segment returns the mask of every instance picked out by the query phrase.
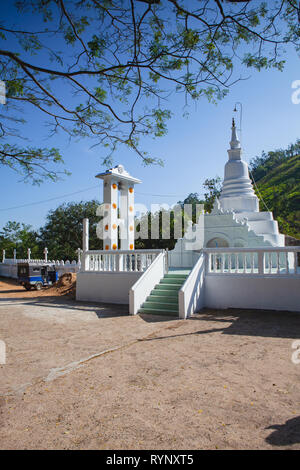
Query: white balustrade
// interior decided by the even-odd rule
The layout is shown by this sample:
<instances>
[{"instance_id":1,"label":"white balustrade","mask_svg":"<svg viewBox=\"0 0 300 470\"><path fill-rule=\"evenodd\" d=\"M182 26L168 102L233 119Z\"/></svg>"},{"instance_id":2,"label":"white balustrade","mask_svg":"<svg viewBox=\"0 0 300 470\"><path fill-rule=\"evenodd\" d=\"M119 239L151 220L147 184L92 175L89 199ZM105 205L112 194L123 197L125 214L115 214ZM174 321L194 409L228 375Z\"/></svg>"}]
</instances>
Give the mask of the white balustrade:
<instances>
[{"instance_id":1,"label":"white balustrade","mask_svg":"<svg viewBox=\"0 0 300 470\"><path fill-rule=\"evenodd\" d=\"M83 257L84 261L82 264L82 271L93 271L122 272L144 272L151 264L154 260L163 250L120 250L116 251L112 250L88 250L83 252Z\"/></svg>"},{"instance_id":2,"label":"white balustrade","mask_svg":"<svg viewBox=\"0 0 300 470\"><path fill-rule=\"evenodd\" d=\"M285 275L300 276L300 268L299 263L300 251L300 247L274 247L252 248L242 248L206 248L202 250L206 255L206 270L207 274L227 274L250 275Z\"/></svg>"}]
</instances>

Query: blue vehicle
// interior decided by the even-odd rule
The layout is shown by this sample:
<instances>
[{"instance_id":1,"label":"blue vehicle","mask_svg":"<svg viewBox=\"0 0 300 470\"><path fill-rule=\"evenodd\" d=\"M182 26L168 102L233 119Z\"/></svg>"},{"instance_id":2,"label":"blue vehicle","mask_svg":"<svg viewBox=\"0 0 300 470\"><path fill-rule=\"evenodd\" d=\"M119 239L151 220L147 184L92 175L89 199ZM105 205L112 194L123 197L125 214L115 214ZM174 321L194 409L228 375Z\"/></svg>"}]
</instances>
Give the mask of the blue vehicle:
<instances>
[{"instance_id":1,"label":"blue vehicle","mask_svg":"<svg viewBox=\"0 0 300 470\"><path fill-rule=\"evenodd\" d=\"M34 287L37 290L41 290L43 286L48 286L54 284L58 279L58 274L55 265L44 264L30 263L18 263L18 280L19 284L23 285L26 290L29 290Z\"/></svg>"}]
</instances>

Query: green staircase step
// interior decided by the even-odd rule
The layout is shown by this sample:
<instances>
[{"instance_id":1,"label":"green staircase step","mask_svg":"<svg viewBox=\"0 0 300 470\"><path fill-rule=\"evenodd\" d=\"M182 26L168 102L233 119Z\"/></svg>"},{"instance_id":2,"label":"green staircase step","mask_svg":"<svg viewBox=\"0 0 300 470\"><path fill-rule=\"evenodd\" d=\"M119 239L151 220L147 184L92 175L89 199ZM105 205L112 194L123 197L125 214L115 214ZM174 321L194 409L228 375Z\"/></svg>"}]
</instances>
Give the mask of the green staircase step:
<instances>
[{"instance_id":1,"label":"green staircase step","mask_svg":"<svg viewBox=\"0 0 300 470\"><path fill-rule=\"evenodd\" d=\"M175 278L180 279L185 279L189 276L187 274L173 273L169 273L164 276L164 279L177 279Z\"/></svg>"},{"instance_id":2,"label":"green staircase step","mask_svg":"<svg viewBox=\"0 0 300 470\"><path fill-rule=\"evenodd\" d=\"M157 284L159 285L155 286L155 290L173 290L178 291L182 286L182 284Z\"/></svg>"},{"instance_id":3,"label":"green staircase step","mask_svg":"<svg viewBox=\"0 0 300 470\"><path fill-rule=\"evenodd\" d=\"M173 278L165 278L161 280L160 285L163 284L180 284L182 286L183 283L185 282L186 278L179 278L175 277Z\"/></svg>"},{"instance_id":4,"label":"green staircase step","mask_svg":"<svg viewBox=\"0 0 300 470\"><path fill-rule=\"evenodd\" d=\"M154 289L151 293L150 295L154 295L155 297L159 297L163 298L168 297L178 299L178 291L173 289L174 290L170 290L164 289L165 290Z\"/></svg>"},{"instance_id":5,"label":"green staircase step","mask_svg":"<svg viewBox=\"0 0 300 470\"><path fill-rule=\"evenodd\" d=\"M179 312L178 303L178 293L180 289L185 282L189 274L189 270L188 269L181 271L179 270L169 271L155 288L151 292L142 306L139 310L139 313L145 313L159 315L178 316Z\"/></svg>"},{"instance_id":6,"label":"green staircase step","mask_svg":"<svg viewBox=\"0 0 300 470\"><path fill-rule=\"evenodd\" d=\"M174 303L162 302L158 303L150 300L148 301L147 301L143 304L143 308L147 308L162 309L174 311L174 310L178 310L178 304Z\"/></svg>"},{"instance_id":7,"label":"green staircase step","mask_svg":"<svg viewBox=\"0 0 300 470\"><path fill-rule=\"evenodd\" d=\"M177 318L178 314L178 309L174 310L168 310L161 308L146 308L142 307L141 309L140 307L139 313L143 313L157 315L176 316Z\"/></svg>"},{"instance_id":8,"label":"green staircase step","mask_svg":"<svg viewBox=\"0 0 300 470\"><path fill-rule=\"evenodd\" d=\"M178 296L159 296L152 294L146 299L146 303L148 301L154 302L152 303L157 303L161 304L166 303L171 303L177 305L178 305Z\"/></svg>"}]
</instances>

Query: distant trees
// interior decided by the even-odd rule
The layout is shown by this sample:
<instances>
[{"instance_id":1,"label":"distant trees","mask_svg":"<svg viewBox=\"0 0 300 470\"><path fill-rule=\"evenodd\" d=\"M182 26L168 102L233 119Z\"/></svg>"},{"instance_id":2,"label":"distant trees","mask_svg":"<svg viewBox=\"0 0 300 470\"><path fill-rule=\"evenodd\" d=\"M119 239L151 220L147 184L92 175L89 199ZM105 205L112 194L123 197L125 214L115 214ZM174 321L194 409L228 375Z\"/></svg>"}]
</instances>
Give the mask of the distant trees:
<instances>
[{"instance_id":1,"label":"distant trees","mask_svg":"<svg viewBox=\"0 0 300 470\"><path fill-rule=\"evenodd\" d=\"M99 204L99 201L93 200L94 201L63 204L48 213L45 225L38 230L34 230L30 225L23 224L13 221L9 221L0 232L0 250L6 249L6 258L13 258L13 249L17 249L17 258L27 258L27 249L31 248L31 258L44 259L44 248L47 247L49 252L49 258L63 260L77 260L77 249L82 247L82 222L83 218L89 218L90 228L90 249L102 249L102 240L98 239L96 235L96 228L99 218L96 214L96 210Z\"/></svg>"},{"instance_id":2,"label":"distant trees","mask_svg":"<svg viewBox=\"0 0 300 470\"><path fill-rule=\"evenodd\" d=\"M77 249L82 246L82 222L84 218L89 218L90 230L90 249L102 249L103 245L101 240L97 238L96 231L96 226L100 219L96 214L96 210L99 204L95 199L91 201L75 203L65 203L48 213L45 226L40 229L40 239L47 248L52 259L68 259L70 260L77 259Z\"/></svg>"},{"instance_id":3,"label":"distant trees","mask_svg":"<svg viewBox=\"0 0 300 470\"><path fill-rule=\"evenodd\" d=\"M32 226L23 223L19 223L14 221L8 221L0 232L0 250L6 250L8 258L13 256L13 250L16 249L19 258L27 258L27 249L30 248L31 250L31 254L33 258L40 258L42 251L39 238L37 231L33 230Z\"/></svg>"},{"instance_id":4,"label":"distant trees","mask_svg":"<svg viewBox=\"0 0 300 470\"><path fill-rule=\"evenodd\" d=\"M210 213L212 209L216 198L219 198L221 192L222 186L222 180L218 175L214 178L206 179L203 185L206 190L204 194L205 200L205 210Z\"/></svg>"}]
</instances>

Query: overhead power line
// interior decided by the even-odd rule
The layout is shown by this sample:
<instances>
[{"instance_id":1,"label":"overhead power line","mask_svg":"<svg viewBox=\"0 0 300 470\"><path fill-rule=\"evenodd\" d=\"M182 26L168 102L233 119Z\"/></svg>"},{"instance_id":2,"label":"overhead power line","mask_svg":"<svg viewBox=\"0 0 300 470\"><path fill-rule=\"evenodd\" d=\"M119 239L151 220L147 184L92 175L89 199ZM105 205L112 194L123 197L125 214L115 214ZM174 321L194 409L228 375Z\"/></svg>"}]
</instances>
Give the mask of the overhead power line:
<instances>
[{"instance_id":1,"label":"overhead power line","mask_svg":"<svg viewBox=\"0 0 300 470\"><path fill-rule=\"evenodd\" d=\"M62 199L71 196L89 191L93 189L98 189L99 185L95 186L94 186L84 189L70 193L50 198L43 200L33 202L11 207L5 208L0 208L0 211L6 211L28 207L36 205L42 204L56 200ZM180 197L184 197L187 195L181 194L159 194L145 193L136 191L136 194L140 195L156 197L174 197L178 198Z\"/></svg>"},{"instance_id":2,"label":"overhead power line","mask_svg":"<svg viewBox=\"0 0 300 470\"><path fill-rule=\"evenodd\" d=\"M0 208L0 211L5 211L10 210L17 209L30 206L41 204L49 202L67 197L81 193L94 189L99 188L98 184L97 186L92 187L81 190L74 192L58 196L44 200L38 201L17 206L15 206L8 208Z\"/></svg>"}]
</instances>

